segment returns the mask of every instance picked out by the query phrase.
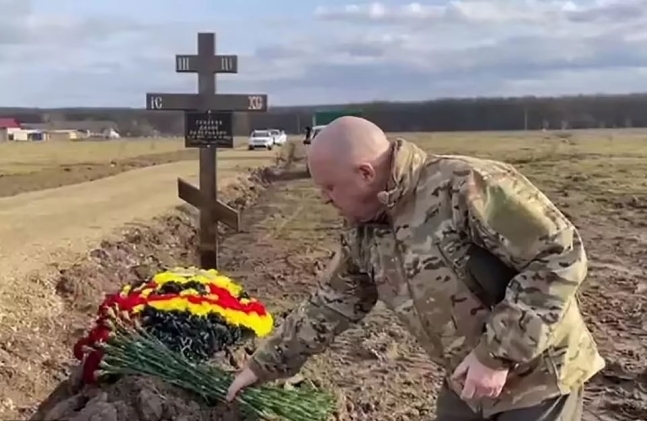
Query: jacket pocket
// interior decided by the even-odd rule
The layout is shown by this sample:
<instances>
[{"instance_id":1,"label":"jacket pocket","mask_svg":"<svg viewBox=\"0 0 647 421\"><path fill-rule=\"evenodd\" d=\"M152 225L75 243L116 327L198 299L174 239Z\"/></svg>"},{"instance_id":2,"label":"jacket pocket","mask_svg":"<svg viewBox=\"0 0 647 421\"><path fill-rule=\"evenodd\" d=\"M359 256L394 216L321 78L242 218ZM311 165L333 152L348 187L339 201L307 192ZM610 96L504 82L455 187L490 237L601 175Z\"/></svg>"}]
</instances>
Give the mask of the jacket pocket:
<instances>
[{"instance_id":1,"label":"jacket pocket","mask_svg":"<svg viewBox=\"0 0 647 421\"><path fill-rule=\"evenodd\" d=\"M482 298L475 293L464 280L466 276L465 262L467 250L465 246L459 243L445 242L435 242L435 248L452 272L451 278L448 282L452 283L453 287L444 289L442 298L447 302L456 331L455 335L464 339L463 344L469 347L475 346L483 331L486 320L490 313L490 309L482 302Z\"/></svg>"},{"instance_id":2,"label":"jacket pocket","mask_svg":"<svg viewBox=\"0 0 647 421\"><path fill-rule=\"evenodd\" d=\"M467 257L465 265L464 281L470 291L480 299L483 304L491 309L505 298L506 290L510 282L518 273L516 270L508 266L492 253L485 249L472 244L467 251Z\"/></svg>"}]
</instances>

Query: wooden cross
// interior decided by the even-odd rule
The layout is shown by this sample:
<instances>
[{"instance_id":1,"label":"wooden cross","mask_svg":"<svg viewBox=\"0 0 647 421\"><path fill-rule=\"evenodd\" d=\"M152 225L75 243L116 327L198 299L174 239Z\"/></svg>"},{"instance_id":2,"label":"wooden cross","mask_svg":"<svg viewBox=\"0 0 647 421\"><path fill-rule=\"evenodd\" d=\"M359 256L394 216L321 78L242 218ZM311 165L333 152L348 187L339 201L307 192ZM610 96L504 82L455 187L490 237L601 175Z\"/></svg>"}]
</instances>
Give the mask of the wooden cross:
<instances>
[{"instance_id":1,"label":"wooden cross","mask_svg":"<svg viewBox=\"0 0 647 421\"><path fill-rule=\"evenodd\" d=\"M198 33L198 55L176 55L176 73L198 73L198 94L146 93L146 109L151 110L185 110L185 147L200 147L199 189L178 177L178 196L200 210L199 243L200 264L203 269L218 269L216 228L219 221L238 231L240 230L240 217L238 212L217 199L216 155L217 147L233 148L233 120L232 116L234 111L256 112L267 112L267 94L216 94L215 73L238 73L238 57L233 55L215 55L215 33Z\"/></svg>"}]
</instances>

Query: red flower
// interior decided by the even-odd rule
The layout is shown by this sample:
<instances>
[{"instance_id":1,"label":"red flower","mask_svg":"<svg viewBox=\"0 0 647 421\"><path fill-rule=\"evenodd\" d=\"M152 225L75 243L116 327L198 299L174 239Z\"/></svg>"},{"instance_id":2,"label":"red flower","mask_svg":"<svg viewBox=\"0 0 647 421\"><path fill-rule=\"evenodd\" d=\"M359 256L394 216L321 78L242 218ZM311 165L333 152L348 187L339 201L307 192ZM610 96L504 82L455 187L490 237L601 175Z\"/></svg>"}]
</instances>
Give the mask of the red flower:
<instances>
[{"instance_id":1,"label":"red flower","mask_svg":"<svg viewBox=\"0 0 647 421\"><path fill-rule=\"evenodd\" d=\"M79 361L83 361L83 380L87 383L95 383L95 371L99 369L99 365L103 356L103 351L96 346L108 340L110 333L110 329L105 322L116 316L121 317L123 311L131 317L137 317L132 313L136 307L155 302L166 301L179 298L177 293L157 294L155 290L158 285L153 280L131 289L125 294L119 292L111 294L107 294L98 309L94 327L89 331L87 336L78 340L73 347L73 354ZM256 313L262 317L267 315L266 309L261 303L254 301L242 303L226 289L213 284L207 284L209 294L218 298L211 298L206 296L188 295L182 297L193 304L200 304L205 303L218 306L224 309L231 310L247 314ZM143 296L142 291L146 289L153 290L149 295Z\"/></svg>"}]
</instances>

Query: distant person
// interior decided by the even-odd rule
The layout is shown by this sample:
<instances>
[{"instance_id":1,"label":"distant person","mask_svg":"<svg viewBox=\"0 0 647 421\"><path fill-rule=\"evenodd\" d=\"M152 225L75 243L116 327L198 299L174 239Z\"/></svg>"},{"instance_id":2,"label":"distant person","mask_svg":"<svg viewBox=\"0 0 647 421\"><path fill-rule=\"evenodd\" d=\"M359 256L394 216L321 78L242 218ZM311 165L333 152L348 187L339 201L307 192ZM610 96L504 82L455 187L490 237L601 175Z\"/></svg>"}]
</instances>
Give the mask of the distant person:
<instances>
[{"instance_id":1,"label":"distant person","mask_svg":"<svg viewBox=\"0 0 647 421\"><path fill-rule=\"evenodd\" d=\"M255 353L230 386L228 399L249 385L295 375L311 355L323 352L337 336L369 313L379 298L394 312L425 349L431 361L448 370L436 403L437 421L580 421L582 414L584 384L605 365L579 310L575 295L587 274L587 257L577 228L532 184L509 164L470 157L429 155L415 145L399 138L391 143L376 125L358 117L342 117L325 127L314 140L307 158L312 177L326 198L350 223L320 287L288 316L282 324Z\"/></svg>"},{"instance_id":2,"label":"distant person","mask_svg":"<svg viewBox=\"0 0 647 421\"><path fill-rule=\"evenodd\" d=\"M308 125L305 129L305 139L303 140L307 141L311 139L310 138L312 132L312 128L309 126Z\"/></svg>"}]
</instances>

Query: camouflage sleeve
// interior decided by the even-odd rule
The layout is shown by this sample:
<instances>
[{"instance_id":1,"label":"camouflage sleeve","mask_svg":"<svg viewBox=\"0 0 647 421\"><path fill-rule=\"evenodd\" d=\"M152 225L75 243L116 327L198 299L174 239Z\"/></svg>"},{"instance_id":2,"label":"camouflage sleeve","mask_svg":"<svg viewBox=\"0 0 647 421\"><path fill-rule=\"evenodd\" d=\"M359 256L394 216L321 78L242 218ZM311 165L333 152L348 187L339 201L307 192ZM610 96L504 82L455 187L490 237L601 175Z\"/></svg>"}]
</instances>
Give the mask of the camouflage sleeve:
<instances>
[{"instance_id":1,"label":"camouflage sleeve","mask_svg":"<svg viewBox=\"0 0 647 421\"><path fill-rule=\"evenodd\" d=\"M554 339L555 333L579 286L586 276L587 260L581 239L576 229L538 189L512 167L505 164L491 170L473 170L462 173L459 179L457 208L470 238L477 244L488 250L519 272L508 285L504 299L494 307L484 333L475 350L476 355L482 363L493 368L528 362L544 352Z\"/></svg>"},{"instance_id":2,"label":"camouflage sleeve","mask_svg":"<svg viewBox=\"0 0 647 421\"><path fill-rule=\"evenodd\" d=\"M310 297L295 308L282 323L256 351L250 361L250 367L261 382L265 382L294 375L298 372L310 356L323 352L335 337L347 329L351 323L357 323L373 309L378 297L376 286L370 276L360 270L353 260L348 243L343 235L340 249L330 263L318 287Z\"/></svg>"}]
</instances>

